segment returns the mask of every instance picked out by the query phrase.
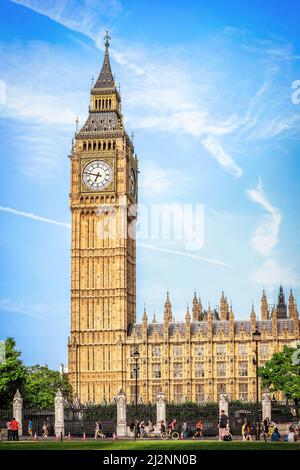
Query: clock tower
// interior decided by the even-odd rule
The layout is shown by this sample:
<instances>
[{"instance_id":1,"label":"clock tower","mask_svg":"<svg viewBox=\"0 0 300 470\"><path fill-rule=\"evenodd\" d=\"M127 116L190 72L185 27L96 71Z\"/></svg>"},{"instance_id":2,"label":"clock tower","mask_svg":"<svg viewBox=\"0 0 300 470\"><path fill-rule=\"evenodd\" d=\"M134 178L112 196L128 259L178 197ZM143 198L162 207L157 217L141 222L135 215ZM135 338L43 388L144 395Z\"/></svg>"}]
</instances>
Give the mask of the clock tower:
<instances>
[{"instance_id":1,"label":"clock tower","mask_svg":"<svg viewBox=\"0 0 300 470\"><path fill-rule=\"evenodd\" d=\"M69 360L68 365L69 377L75 395L83 402L90 401L96 403L112 399L123 386L123 346L135 320L136 296L136 274L135 205L137 201L137 185L138 165L132 142L124 129L121 111L121 98L111 71L109 52L109 36L107 31L105 38L105 51L103 64L99 76L91 90L88 118L81 129L77 130L70 157L71 161L71 181L70 204L72 216L71 277L71 334L68 345Z\"/></svg>"}]
</instances>

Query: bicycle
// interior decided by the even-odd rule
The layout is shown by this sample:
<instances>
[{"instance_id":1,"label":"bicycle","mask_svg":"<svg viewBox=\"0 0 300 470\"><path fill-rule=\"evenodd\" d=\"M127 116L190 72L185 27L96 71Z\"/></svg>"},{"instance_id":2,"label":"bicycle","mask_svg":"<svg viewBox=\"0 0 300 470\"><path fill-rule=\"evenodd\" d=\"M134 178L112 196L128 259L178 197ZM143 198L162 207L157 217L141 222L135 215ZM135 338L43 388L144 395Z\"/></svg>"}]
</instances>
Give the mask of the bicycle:
<instances>
[{"instance_id":1,"label":"bicycle","mask_svg":"<svg viewBox=\"0 0 300 470\"><path fill-rule=\"evenodd\" d=\"M161 432L161 439L166 440L170 438L174 440L178 440L179 438L179 433L176 431L172 431L171 429L167 430L169 431Z\"/></svg>"}]
</instances>

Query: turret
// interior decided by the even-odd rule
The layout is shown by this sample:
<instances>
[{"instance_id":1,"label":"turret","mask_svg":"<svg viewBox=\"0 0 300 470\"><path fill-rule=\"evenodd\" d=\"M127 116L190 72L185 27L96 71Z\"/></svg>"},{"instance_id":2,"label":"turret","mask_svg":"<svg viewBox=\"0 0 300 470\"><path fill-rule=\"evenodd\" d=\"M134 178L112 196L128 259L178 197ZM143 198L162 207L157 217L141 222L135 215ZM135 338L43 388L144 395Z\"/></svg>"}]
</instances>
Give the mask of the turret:
<instances>
[{"instance_id":1,"label":"turret","mask_svg":"<svg viewBox=\"0 0 300 470\"><path fill-rule=\"evenodd\" d=\"M253 333L256 329L256 316L253 303L252 301L251 313L250 316L251 332Z\"/></svg>"},{"instance_id":2,"label":"turret","mask_svg":"<svg viewBox=\"0 0 300 470\"><path fill-rule=\"evenodd\" d=\"M172 320L172 310L171 303L169 297L169 292L167 292L166 300L164 310L164 322L166 323L170 323Z\"/></svg>"},{"instance_id":3,"label":"turret","mask_svg":"<svg viewBox=\"0 0 300 470\"><path fill-rule=\"evenodd\" d=\"M289 317L293 319L296 317L296 309L295 302L293 294L292 289L290 289L289 301L288 305L288 309Z\"/></svg>"},{"instance_id":4,"label":"turret","mask_svg":"<svg viewBox=\"0 0 300 470\"><path fill-rule=\"evenodd\" d=\"M194 295L192 307L192 317L194 322L200 321L200 311L199 302L197 298L196 292L195 291Z\"/></svg>"},{"instance_id":5,"label":"turret","mask_svg":"<svg viewBox=\"0 0 300 470\"><path fill-rule=\"evenodd\" d=\"M277 318L279 319L283 319L287 318L287 307L285 302L285 298L282 285L280 285L279 294L278 294L277 313Z\"/></svg>"},{"instance_id":6,"label":"turret","mask_svg":"<svg viewBox=\"0 0 300 470\"><path fill-rule=\"evenodd\" d=\"M222 291L222 293L220 301L220 320L227 320L228 314L227 307L227 303L224 295L224 291Z\"/></svg>"},{"instance_id":7,"label":"turret","mask_svg":"<svg viewBox=\"0 0 300 470\"><path fill-rule=\"evenodd\" d=\"M269 316L268 311L268 304L265 292L265 290L263 290L263 292L261 300L261 316L262 320L267 320Z\"/></svg>"}]
</instances>

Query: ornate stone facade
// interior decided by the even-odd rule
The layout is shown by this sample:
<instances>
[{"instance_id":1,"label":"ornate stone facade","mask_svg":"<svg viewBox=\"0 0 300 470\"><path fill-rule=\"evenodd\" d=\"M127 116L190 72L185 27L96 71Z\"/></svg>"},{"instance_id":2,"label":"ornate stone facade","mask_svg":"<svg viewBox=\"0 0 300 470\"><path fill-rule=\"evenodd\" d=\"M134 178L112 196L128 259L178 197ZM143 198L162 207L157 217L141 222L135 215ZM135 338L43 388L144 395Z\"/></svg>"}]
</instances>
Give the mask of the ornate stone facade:
<instances>
[{"instance_id":1,"label":"ornate stone facade","mask_svg":"<svg viewBox=\"0 0 300 470\"><path fill-rule=\"evenodd\" d=\"M187 309L184 323L174 322L169 294L165 302L163 323L149 322L145 310L142 319L142 324L136 324L136 252L135 239L126 235L128 227L135 233L135 205L138 193L137 181L138 163L132 142L124 129L121 111L121 99L111 71L109 56L109 38L106 34L104 62L99 77L91 90L89 115L83 127L76 133L71 152L71 184L70 203L72 215L71 292L71 335L69 339L69 378L73 386L74 394L83 402L95 402L112 401L123 389L129 402L135 398L135 361L133 354L137 348L140 354L138 370L138 395L143 402L155 402L157 394L162 393L167 400L176 402L189 401L218 401L220 394L226 394L232 399L252 400L255 396L255 369L253 364L254 348L252 334L257 327L261 333L259 356L260 365L285 345L294 345L299 338L299 314L291 291L287 311L282 286L280 290L278 305L270 308L263 292L261 307L261 321L257 320L253 306L249 320L235 322L233 310L222 292L219 308L204 310L195 293L192 305L192 313Z\"/></svg>"}]
</instances>

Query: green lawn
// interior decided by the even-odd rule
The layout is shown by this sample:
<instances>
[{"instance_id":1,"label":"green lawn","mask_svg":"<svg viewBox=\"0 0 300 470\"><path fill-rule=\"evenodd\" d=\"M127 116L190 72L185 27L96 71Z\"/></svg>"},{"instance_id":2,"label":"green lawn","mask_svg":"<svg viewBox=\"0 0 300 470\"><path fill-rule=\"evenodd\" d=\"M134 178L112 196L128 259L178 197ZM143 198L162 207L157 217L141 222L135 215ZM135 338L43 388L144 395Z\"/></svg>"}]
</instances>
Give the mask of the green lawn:
<instances>
[{"instance_id":1,"label":"green lawn","mask_svg":"<svg viewBox=\"0 0 300 470\"><path fill-rule=\"evenodd\" d=\"M300 442L292 443L281 442L277 443L251 442L234 441L230 442L206 441L136 441L138 442L122 440L113 441L109 440L103 441L71 441L62 442L52 441L32 441L10 442L4 442L0 443L0 450L91 450L180 450L296 450L300 451Z\"/></svg>"}]
</instances>

